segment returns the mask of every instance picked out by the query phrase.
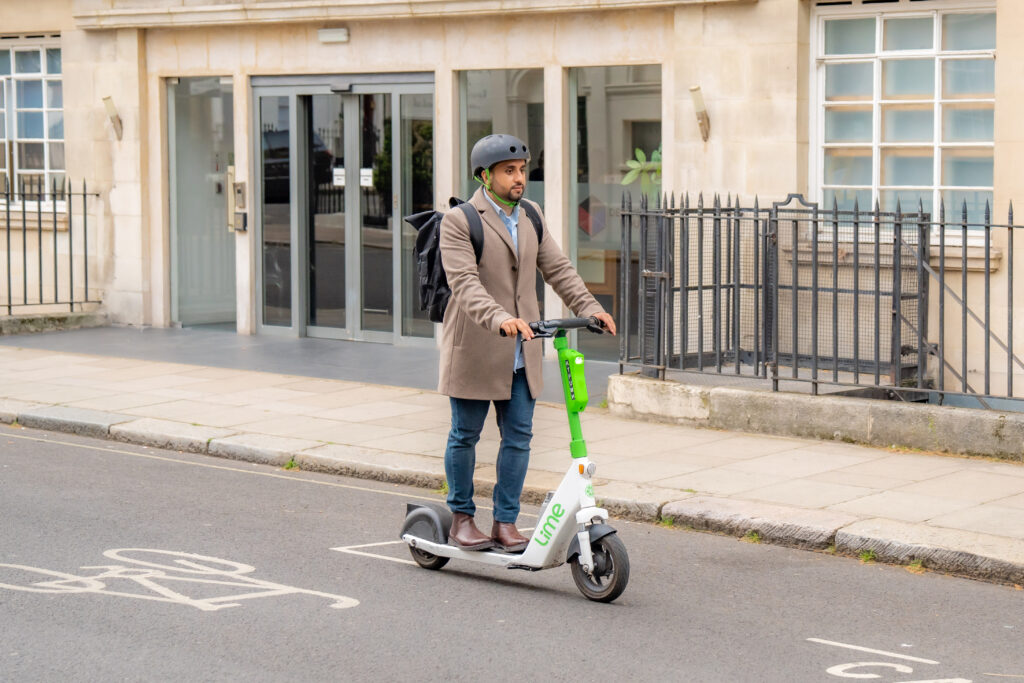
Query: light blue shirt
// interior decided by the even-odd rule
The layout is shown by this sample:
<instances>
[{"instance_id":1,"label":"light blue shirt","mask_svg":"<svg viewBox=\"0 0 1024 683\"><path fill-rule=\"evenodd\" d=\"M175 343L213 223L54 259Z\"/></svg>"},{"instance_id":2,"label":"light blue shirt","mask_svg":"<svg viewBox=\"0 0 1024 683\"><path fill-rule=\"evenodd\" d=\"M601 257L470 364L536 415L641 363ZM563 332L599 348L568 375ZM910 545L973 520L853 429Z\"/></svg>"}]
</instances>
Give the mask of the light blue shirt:
<instances>
[{"instance_id":1,"label":"light blue shirt","mask_svg":"<svg viewBox=\"0 0 1024 683\"><path fill-rule=\"evenodd\" d=\"M518 257L518 225L520 208L517 202L510 216L492 200L488 191L484 189L484 196L497 213L510 234ZM516 339L515 352L514 371L521 369L525 365L522 352L522 339L521 334L517 334Z\"/></svg>"}]
</instances>

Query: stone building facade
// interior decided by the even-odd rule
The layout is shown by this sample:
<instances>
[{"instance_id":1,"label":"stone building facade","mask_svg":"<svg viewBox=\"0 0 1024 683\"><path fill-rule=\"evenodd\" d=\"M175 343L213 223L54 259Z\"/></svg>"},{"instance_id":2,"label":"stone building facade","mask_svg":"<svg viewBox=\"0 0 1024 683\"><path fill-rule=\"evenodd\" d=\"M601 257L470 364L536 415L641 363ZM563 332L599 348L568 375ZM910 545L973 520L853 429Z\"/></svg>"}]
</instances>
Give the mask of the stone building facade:
<instances>
[{"instance_id":1,"label":"stone building facade","mask_svg":"<svg viewBox=\"0 0 1024 683\"><path fill-rule=\"evenodd\" d=\"M416 310L409 252L412 234L400 217L473 191L465 160L474 139L489 132L513 131L533 148L528 195L543 204L552 232L608 309L620 311L617 208L624 192L700 191L779 199L797 191L818 202L950 197L992 201L998 212L1024 193L1023 129L1016 121L1024 73L1024 51L1011 36L1024 22L1024 6L1015 0L841 0L421 0L405 1L38 0L0 3L0 80L5 81L5 174L42 176L47 183L86 180L99 195L90 210L95 231L91 278L112 321L134 325L223 324L245 334L303 335L433 345L434 328ZM938 122L928 139L899 140L898 128L930 119ZM611 360L616 349L588 339L583 350ZM711 124L705 140L696 113L701 98ZM556 296L539 290L547 311L562 311ZM30 81L39 81L45 105L38 105ZM913 87L931 73L931 86Z\"/></svg>"}]
</instances>

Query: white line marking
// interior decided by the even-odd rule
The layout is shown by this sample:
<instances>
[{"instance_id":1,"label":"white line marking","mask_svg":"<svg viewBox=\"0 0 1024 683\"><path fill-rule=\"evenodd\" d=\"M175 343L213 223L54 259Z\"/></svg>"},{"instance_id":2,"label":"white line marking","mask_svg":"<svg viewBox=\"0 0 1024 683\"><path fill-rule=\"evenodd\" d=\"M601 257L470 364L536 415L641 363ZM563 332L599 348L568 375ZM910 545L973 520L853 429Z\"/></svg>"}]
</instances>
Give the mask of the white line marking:
<instances>
[{"instance_id":1,"label":"white line marking","mask_svg":"<svg viewBox=\"0 0 1024 683\"><path fill-rule=\"evenodd\" d=\"M397 558L371 553L363 552L344 547L331 548L331 550L376 559L386 560L411 565L416 565L416 562L412 560ZM364 546L355 546L359 548Z\"/></svg>"},{"instance_id":2,"label":"white line marking","mask_svg":"<svg viewBox=\"0 0 1024 683\"><path fill-rule=\"evenodd\" d=\"M914 657L906 655L868 648L860 646L831 641L815 638L808 638L807 641L822 644L845 648L858 651L881 655L911 661L928 664L940 664L937 661Z\"/></svg>"},{"instance_id":3,"label":"white line marking","mask_svg":"<svg viewBox=\"0 0 1024 683\"><path fill-rule=\"evenodd\" d=\"M404 543L403 539L398 540L364 544L332 548L330 550L343 551L353 549L365 548Z\"/></svg>"},{"instance_id":4,"label":"white line marking","mask_svg":"<svg viewBox=\"0 0 1024 683\"><path fill-rule=\"evenodd\" d=\"M275 478L333 487L436 502L442 501L444 498L418 495L323 481L296 477L269 472L249 470L205 463L201 463L161 456L133 452L125 450L29 436L14 434L6 431L0 432L0 436L19 439L121 454L137 457L225 471ZM524 512L520 515L527 517L536 517L537 515ZM493 508L478 505L478 509L489 510ZM204 454L196 454L207 457L217 457Z\"/></svg>"}]
</instances>

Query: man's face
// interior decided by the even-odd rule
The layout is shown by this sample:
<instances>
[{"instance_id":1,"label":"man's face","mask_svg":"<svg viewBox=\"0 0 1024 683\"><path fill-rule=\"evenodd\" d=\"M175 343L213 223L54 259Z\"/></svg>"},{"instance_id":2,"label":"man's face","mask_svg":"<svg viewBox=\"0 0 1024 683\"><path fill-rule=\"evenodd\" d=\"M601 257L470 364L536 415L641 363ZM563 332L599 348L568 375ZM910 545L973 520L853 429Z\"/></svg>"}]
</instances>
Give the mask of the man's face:
<instances>
[{"instance_id":1,"label":"man's face","mask_svg":"<svg viewBox=\"0 0 1024 683\"><path fill-rule=\"evenodd\" d=\"M522 160L501 161L493 167L489 178L491 190L497 196L507 201L516 202L522 198L527 180L526 171L526 162Z\"/></svg>"}]
</instances>

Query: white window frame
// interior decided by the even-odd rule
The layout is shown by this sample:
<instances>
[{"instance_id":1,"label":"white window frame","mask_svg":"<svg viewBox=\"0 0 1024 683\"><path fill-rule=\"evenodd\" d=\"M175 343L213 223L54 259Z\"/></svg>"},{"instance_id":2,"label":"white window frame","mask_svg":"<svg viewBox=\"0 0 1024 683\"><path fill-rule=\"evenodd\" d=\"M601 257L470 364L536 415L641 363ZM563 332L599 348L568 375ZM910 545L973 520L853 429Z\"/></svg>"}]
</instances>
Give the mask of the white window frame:
<instances>
[{"instance_id":1,"label":"white window frame","mask_svg":"<svg viewBox=\"0 0 1024 683\"><path fill-rule=\"evenodd\" d=\"M846 189L867 190L871 191L871 206L860 207L861 211L871 211L883 191L909 191L930 190L932 194L932 221L937 221L942 192L950 190L993 192L993 187L942 186L943 149L971 149L988 148L994 150L994 142L943 142L943 106L947 104L990 103L995 107L995 97L979 99L944 99L941 89L943 62L949 59L995 59L996 49L953 51L942 51L942 16L950 14L968 14L996 12L996 0L934 0L862 5L859 0L854 0L855 4L839 6L813 6L810 27L811 62L810 67L809 163L810 193L822 212L830 212L833 206L824 204L824 191L830 187L824 184L824 152L828 147L872 149L872 181L870 186L841 186ZM933 98L921 101L934 107L933 138L931 142L883 143L881 139L882 105L891 103L910 104L909 100L886 100L882 98L881 67L883 60L922 58L933 58L935 62ZM825 64L873 63L873 91L871 100L861 103L872 107L872 140L868 143L826 143L824 131L825 111ZM931 146L933 150L932 184L927 187L881 186L882 150L897 148L923 148ZM825 20L875 18L875 49L873 53L824 57ZM884 18L933 17L933 44L932 49L885 51L883 41ZM947 245L961 240L961 230L952 226L947 233ZM959 208L947 206L947 223L959 222ZM844 241L852 239L852 228L839 229ZM972 233L968 239L969 246L983 237ZM916 212L916 206L900 206L905 213ZM874 239L865 229L861 239ZM833 231L829 230L820 237L830 238Z\"/></svg>"},{"instance_id":2,"label":"white window frame","mask_svg":"<svg viewBox=\"0 0 1024 683\"><path fill-rule=\"evenodd\" d=\"M48 82L60 82L63 92L63 50L59 34L9 38L0 39L0 49L11 53L11 74L0 76L0 88L4 88L4 109L6 130L0 131L0 137L7 145L6 160L4 171L11 184L11 193L16 195L19 187L19 175L42 175L46 184L46 197L42 203L35 200L23 200L17 196L12 197L11 205L28 210L56 210L63 213L66 208L66 199L54 199L51 195L51 178L55 175L63 175L65 179L64 190L68 192L66 160L64 169L51 169L50 144L56 142L64 144L66 153L66 135L59 140L49 138L50 115L58 110L62 116L66 108L63 101L59 109L48 106ZM19 138L17 115L17 82L23 80L42 81L42 107L30 110L43 112L43 138ZM21 169L18 142L42 143L44 159L43 169ZM15 54L19 51L38 51L41 61L40 72L31 74L17 74ZM60 74L48 74L47 69L47 49L62 49L62 65ZM0 206L4 206L3 186L0 180Z\"/></svg>"}]
</instances>

